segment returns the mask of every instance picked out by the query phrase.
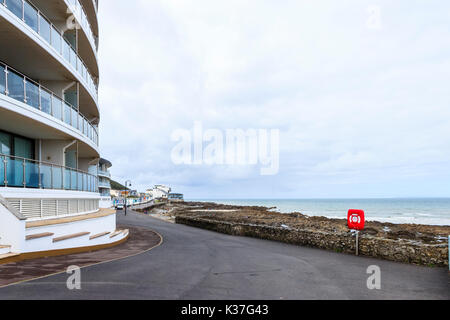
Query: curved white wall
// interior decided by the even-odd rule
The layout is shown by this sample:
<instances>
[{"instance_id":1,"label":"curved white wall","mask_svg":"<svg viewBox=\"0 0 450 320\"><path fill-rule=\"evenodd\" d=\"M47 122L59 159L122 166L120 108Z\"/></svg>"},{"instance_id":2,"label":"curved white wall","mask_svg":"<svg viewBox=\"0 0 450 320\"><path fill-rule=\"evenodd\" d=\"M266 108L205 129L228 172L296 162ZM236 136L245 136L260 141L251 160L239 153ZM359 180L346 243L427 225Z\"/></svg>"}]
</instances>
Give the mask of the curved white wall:
<instances>
[{"instance_id":1,"label":"curved white wall","mask_svg":"<svg viewBox=\"0 0 450 320\"><path fill-rule=\"evenodd\" d=\"M16 252L18 253L23 252L25 245L25 220L20 220L14 215L4 206L0 203L0 244L5 245L11 245L11 252Z\"/></svg>"},{"instance_id":2,"label":"curved white wall","mask_svg":"<svg viewBox=\"0 0 450 320\"><path fill-rule=\"evenodd\" d=\"M111 234L116 231L116 214L111 214L111 215L104 217L79 221L63 224L30 228L26 228L26 236L50 232L55 234L52 236L39 239L25 241L24 249L23 253L58 250L94 246L110 244L117 242L125 238L126 234L117 235L116 237L110 238ZM53 243L52 239L82 232L90 232L90 234L84 236ZM110 232L110 234L91 240L89 238L94 235L99 234L105 232Z\"/></svg>"},{"instance_id":3,"label":"curved white wall","mask_svg":"<svg viewBox=\"0 0 450 320\"><path fill-rule=\"evenodd\" d=\"M27 253L59 250L79 248L113 244L122 240L128 236L128 231L124 231L114 237L110 237L116 232L116 214L114 213L106 216L95 218L58 224L27 228L26 221L18 218L8 210L5 206L0 203L0 243L3 245L11 245L10 252L20 254ZM83 236L56 242L52 241L56 238L63 237L86 232L90 233ZM26 240L26 236L41 234L43 233L52 233L53 235L42 238L30 240ZM109 234L91 240L90 237L106 232Z\"/></svg>"},{"instance_id":4,"label":"curved white wall","mask_svg":"<svg viewBox=\"0 0 450 320\"><path fill-rule=\"evenodd\" d=\"M99 207L102 208L111 208L112 206L112 202L110 198L109 197L107 198L101 198L99 202Z\"/></svg>"}]
</instances>

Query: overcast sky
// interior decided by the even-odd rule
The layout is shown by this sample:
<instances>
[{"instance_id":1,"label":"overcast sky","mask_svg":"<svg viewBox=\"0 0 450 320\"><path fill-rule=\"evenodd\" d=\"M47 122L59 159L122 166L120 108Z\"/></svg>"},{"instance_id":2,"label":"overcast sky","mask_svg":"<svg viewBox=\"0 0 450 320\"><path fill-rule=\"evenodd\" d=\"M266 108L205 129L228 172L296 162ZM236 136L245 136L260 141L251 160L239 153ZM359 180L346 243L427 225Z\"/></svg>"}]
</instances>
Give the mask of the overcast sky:
<instances>
[{"instance_id":1,"label":"overcast sky","mask_svg":"<svg viewBox=\"0 0 450 320\"><path fill-rule=\"evenodd\" d=\"M99 62L101 70L100 101L101 115L100 136L102 156L113 162L112 177L122 183L129 178L140 191L156 184L166 184L189 199L226 198L322 198L450 196L450 3L446 1L391 1L211 0L102 0L99 8L100 40ZM279 173L263 177L259 165L177 165L172 161L171 153L177 143L170 138L178 130L191 130L197 120L206 129L224 130L231 129L278 129L280 133Z\"/></svg>"}]
</instances>

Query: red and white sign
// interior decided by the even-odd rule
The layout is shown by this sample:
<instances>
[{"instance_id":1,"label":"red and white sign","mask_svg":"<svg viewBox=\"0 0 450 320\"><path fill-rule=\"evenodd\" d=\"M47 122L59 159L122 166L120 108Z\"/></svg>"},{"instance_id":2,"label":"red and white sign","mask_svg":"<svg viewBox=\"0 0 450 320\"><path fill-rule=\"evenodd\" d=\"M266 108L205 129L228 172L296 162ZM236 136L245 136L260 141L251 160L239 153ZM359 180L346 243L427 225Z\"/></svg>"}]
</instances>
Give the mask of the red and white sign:
<instances>
[{"instance_id":1,"label":"red and white sign","mask_svg":"<svg viewBox=\"0 0 450 320\"><path fill-rule=\"evenodd\" d=\"M359 230L363 230L365 225L365 214L363 210L350 209L348 212L348 225L349 229Z\"/></svg>"}]
</instances>

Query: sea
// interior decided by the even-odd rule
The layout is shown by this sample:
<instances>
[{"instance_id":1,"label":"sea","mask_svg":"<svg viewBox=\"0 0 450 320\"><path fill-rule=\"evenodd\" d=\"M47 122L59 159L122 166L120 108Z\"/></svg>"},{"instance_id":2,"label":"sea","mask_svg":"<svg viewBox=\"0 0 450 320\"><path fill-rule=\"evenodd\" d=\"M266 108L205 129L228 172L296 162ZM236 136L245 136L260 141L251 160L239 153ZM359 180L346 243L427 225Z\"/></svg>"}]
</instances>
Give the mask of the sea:
<instances>
[{"instance_id":1,"label":"sea","mask_svg":"<svg viewBox=\"0 0 450 320\"><path fill-rule=\"evenodd\" d=\"M346 219L348 210L351 209L360 209L365 210L366 221L376 221L400 224L417 224L450 226L450 198L391 198L389 199L187 199L187 201L212 202L223 204L250 206L260 206L276 208L272 210L283 213L298 212L310 216L324 216L330 218Z\"/></svg>"}]
</instances>

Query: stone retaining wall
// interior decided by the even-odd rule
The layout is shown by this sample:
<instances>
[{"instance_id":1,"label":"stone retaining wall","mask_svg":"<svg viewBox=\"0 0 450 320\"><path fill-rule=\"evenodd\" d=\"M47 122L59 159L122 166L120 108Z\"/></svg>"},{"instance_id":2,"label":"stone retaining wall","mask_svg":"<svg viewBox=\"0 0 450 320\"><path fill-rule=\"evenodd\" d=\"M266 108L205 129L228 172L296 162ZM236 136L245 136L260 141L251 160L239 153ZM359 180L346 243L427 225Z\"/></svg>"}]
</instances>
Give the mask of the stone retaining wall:
<instances>
[{"instance_id":1,"label":"stone retaining wall","mask_svg":"<svg viewBox=\"0 0 450 320\"><path fill-rule=\"evenodd\" d=\"M176 216L176 223L182 224L218 232L231 235L252 237L262 239L278 241L291 244L313 247L345 253L355 254L356 246L355 236L352 232L344 233L337 233L325 232L314 230L298 230L267 226L224 222L211 220L203 218L183 216ZM379 238L368 235L359 236L359 255L366 256L406 263L410 263L431 266L448 266L448 243L430 245L408 240L396 240Z\"/></svg>"},{"instance_id":2,"label":"stone retaining wall","mask_svg":"<svg viewBox=\"0 0 450 320\"><path fill-rule=\"evenodd\" d=\"M157 207L160 207L166 205L166 203L165 202L161 202L159 203L155 203L141 204L133 206L131 206L131 209L141 212L142 211L147 211L153 209Z\"/></svg>"}]
</instances>

